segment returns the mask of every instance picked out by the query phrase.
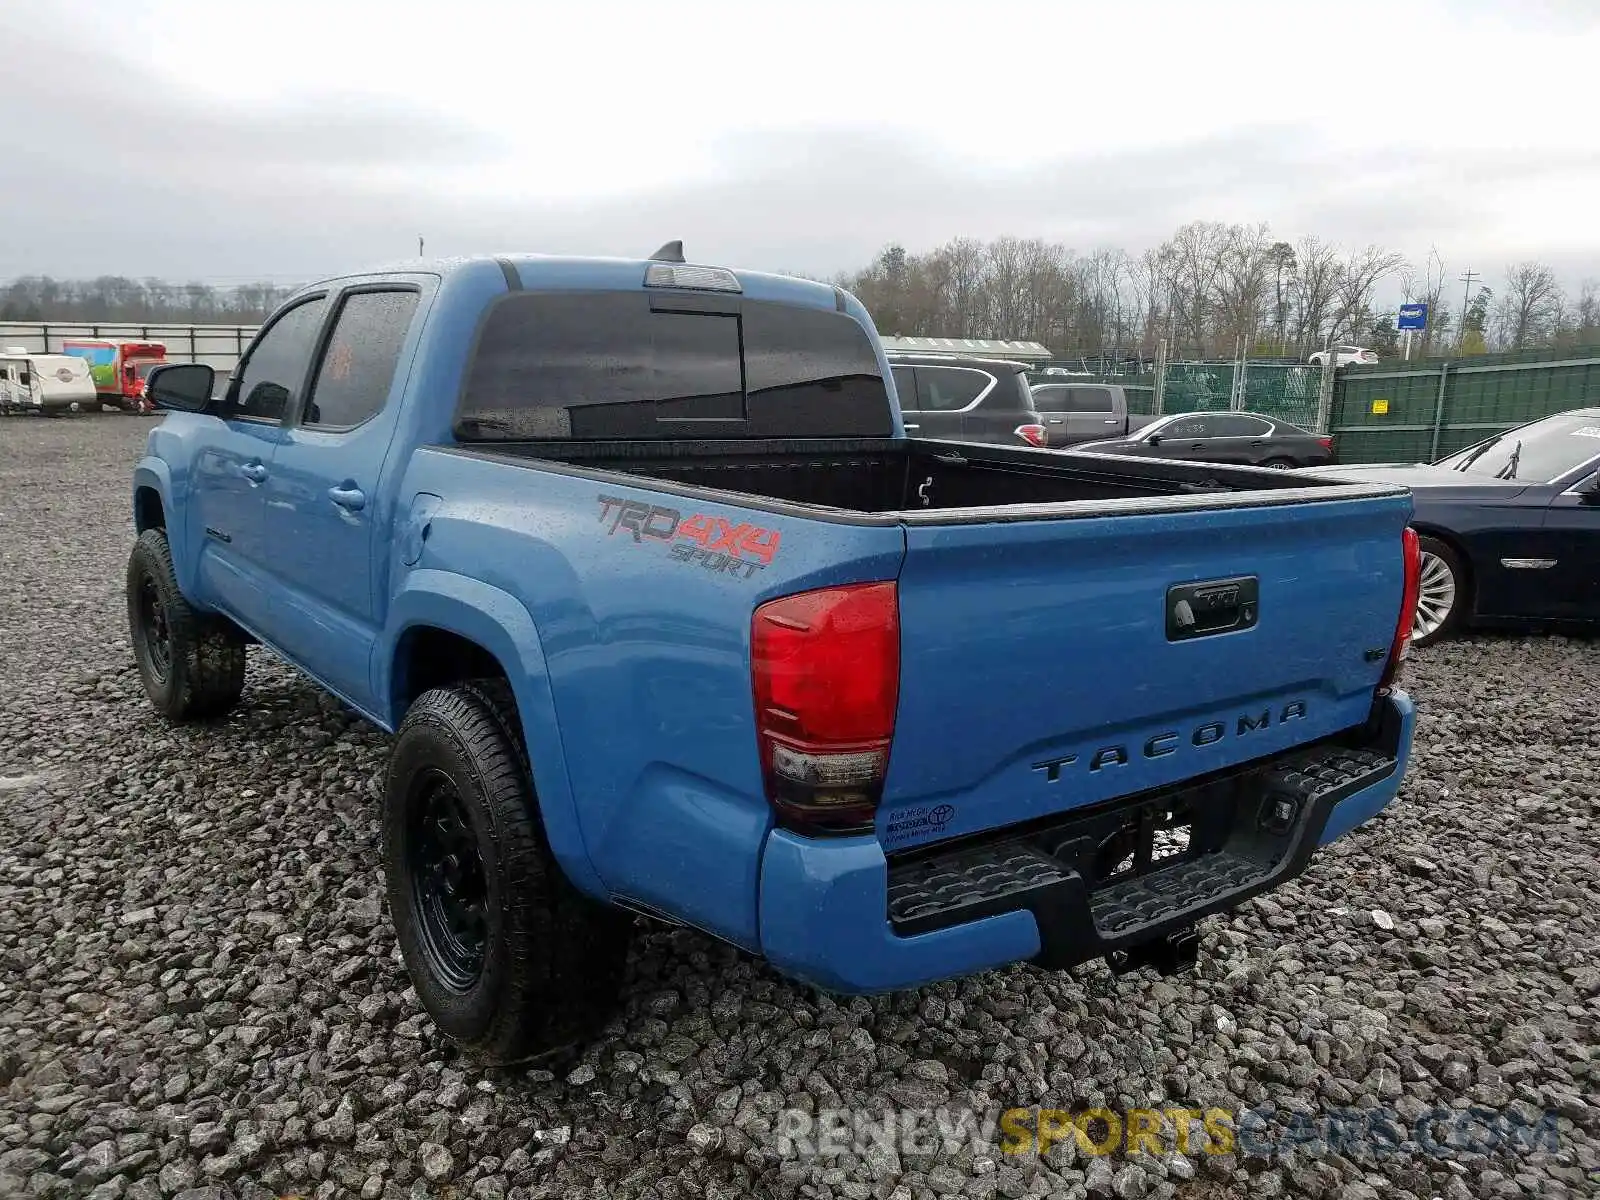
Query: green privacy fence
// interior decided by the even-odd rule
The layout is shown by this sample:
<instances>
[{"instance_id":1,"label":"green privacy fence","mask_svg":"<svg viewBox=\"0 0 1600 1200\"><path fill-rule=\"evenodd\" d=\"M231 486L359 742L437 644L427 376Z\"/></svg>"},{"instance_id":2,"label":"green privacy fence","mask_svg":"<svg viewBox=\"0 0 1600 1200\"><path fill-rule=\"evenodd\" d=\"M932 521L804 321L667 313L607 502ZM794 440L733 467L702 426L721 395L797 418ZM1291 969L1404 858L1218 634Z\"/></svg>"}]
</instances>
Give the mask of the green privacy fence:
<instances>
[{"instance_id":1,"label":"green privacy fence","mask_svg":"<svg viewBox=\"0 0 1600 1200\"><path fill-rule=\"evenodd\" d=\"M1529 359L1526 353L1373 368L1342 369L1335 375L1326 411L1322 406L1323 368L1311 365L1253 362L1168 362L1163 374L1148 372L1069 376L1073 381L1114 383L1126 388L1130 411L1145 415L1234 409L1266 414L1317 432L1333 432L1337 461L1349 463L1432 461L1516 425L1573 408L1600 405L1600 356L1584 350L1579 357L1555 359Z\"/></svg>"},{"instance_id":2,"label":"green privacy fence","mask_svg":"<svg viewBox=\"0 0 1600 1200\"><path fill-rule=\"evenodd\" d=\"M1335 437L1339 462L1431 462L1510 427L1566 410L1600 404L1600 356L1529 362L1486 362L1470 359L1405 370L1362 370L1341 372L1335 384L1330 424Z\"/></svg>"}]
</instances>

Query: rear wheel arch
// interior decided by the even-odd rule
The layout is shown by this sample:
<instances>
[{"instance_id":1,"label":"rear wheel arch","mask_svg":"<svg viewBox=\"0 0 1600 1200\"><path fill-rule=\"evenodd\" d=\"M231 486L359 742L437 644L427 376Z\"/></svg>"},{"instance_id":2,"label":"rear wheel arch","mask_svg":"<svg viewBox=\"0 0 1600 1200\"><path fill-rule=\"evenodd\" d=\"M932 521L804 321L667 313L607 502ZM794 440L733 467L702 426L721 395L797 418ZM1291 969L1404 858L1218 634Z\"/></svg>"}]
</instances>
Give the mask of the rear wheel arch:
<instances>
[{"instance_id":1,"label":"rear wheel arch","mask_svg":"<svg viewBox=\"0 0 1600 1200\"><path fill-rule=\"evenodd\" d=\"M1412 524L1419 537L1434 540L1448 547L1455 555L1464 573L1465 594L1462 598L1461 617L1466 618L1472 616L1476 609L1476 566L1472 556L1465 544L1456 534L1428 524Z\"/></svg>"},{"instance_id":2,"label":"rear wheel arch","mask_svg":"<svg viewBox=\"0 0 1600 1200\"><path fill-rule=\"evenodd\" d=\"M504 679L526 751L534 796L549 847L571 884L592 897L604 900L609 894L590 861L572 791L542 650L529 613L513 596L478 581L440 574L431 587L403 590L390 611L399 631L375 669L377 692L389 729L398 730L413 702L427 690L473 679Z\"/></svg>"},{"instance_id":3,"label":"rear wheel arch","mask_svg":"<svg viewBox=\"0 0 1600 1200\"><path fill-rule=\"evenodd\" d=\"M472 679L499 678L510 682L510 674L498 656L475 640L441 627L418 624L405 630L396 641L390 675L390 711L396 728L418 696L433 688L445 687Z\"/></svg>"},{"instance_id":4,"label":"rear wheel arch","mask_svg":"<svg viewBox=\"0 0 1600 1200\"><path fill-rule=\"evenodd\" d=\"M1451 638L1472 624L1476 610L1476 588L1471 559L1457 538L1447 535L1443 536L1425 527L1414 527L1419 537L1422 559L1418 610L1412 634L1412 644L1425 645ZM1441 601L1449 605L1440 619ZM1452 596L1443 595L1445 587L1453 588Z\"/></svg>"}]
</instances>

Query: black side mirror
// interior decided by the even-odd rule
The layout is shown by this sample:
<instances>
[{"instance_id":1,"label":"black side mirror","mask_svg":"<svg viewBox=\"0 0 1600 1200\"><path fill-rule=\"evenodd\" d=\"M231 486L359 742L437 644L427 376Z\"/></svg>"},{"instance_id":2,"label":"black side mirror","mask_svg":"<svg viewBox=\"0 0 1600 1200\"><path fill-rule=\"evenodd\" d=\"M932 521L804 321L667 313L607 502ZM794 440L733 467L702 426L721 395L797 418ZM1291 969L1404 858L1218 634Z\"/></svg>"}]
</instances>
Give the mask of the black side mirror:
<instances>
[{"instance_id":1,"label":"black side mirror","mask_svg":"<svg viewBox=\"0 0 1600 1200\"><path fill-rule=\"evenodd\" d=\"M1162 435L1159 433L1154 433L1147 436L1148 445L1159 446L1162 441Z\"/></svg>"},{"instance_id":2,"label":"black side mirror","mask_svg":"<svg viewBox=\"0 0 1600 1200\"><path fill-rule=\"evenodd\" d=\"M1598 471L1580 486L1579 492L1585 504L1600 504L1600 471Z\"/></svg>"},{"instance_id":3,"label":"black side mirror","mask_svg":"<svg viewBox=\"0 0 1600 1200\"><path fill-rule=\"evenodd\" d=\"M146 381L146 397L159 408L187 412L201 412L211 404L215 373L211 366L203 364L170 364L153 369Z\"/></svg>"}]
</instances>

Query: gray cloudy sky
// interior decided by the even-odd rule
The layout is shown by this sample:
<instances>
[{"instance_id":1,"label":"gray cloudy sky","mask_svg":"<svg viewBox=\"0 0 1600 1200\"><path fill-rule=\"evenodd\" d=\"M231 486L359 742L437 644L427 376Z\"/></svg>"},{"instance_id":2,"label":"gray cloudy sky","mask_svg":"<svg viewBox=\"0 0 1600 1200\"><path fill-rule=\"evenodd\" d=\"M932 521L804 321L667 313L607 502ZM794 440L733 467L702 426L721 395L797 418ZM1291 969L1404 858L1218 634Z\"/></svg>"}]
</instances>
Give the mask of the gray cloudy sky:
<instances>
[{"instance_id":1,"label":"gray cloudy sky","mask_svg":"<svg viewBox=\"0 0 1600 1200\"><path fill-rule=\"evenodd\" d=\"M413 253L420 232L431 255L510 250L642 254L677 236L698 260L820 274L860 264L890 239L923 250L954 236L1043 236L1085 250L1111 245L1139 251L1187 220L1268 221L1281 237L1313 233L1350 245L1380 242L1420 261L1435 244L1454 274L1470 265L1494 278L1512 259L1543 257L1571 284L1600 273L1600 231L1592 214L1600 172L1593 71L1600 60L1600 0L1270 0L1056 0L1052 3L729 0L725 3L276 0L266 5L193 0L0 0L5 69L0 122L0 280L28 273L298 280Z\"/></svg>"}]
</instances>

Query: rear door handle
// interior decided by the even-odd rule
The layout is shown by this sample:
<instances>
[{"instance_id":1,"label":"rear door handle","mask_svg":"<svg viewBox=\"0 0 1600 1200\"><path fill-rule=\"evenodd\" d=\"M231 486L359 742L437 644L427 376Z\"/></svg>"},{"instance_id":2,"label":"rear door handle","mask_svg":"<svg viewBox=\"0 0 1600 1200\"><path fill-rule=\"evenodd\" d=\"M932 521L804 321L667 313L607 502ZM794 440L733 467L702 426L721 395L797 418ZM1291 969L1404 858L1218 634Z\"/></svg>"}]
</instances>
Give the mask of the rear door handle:
<instances>
[{"instance_id":1,"label":"rear door handle","mask_svg":"<svg viewBox=\"0 0 1600 1200\"><path fill-rule=\"evenodd\" d=\"M265 465L258 463L245 463L240 469L241 475L251 482L256 484L263 483L268 477L269 473Z\"/></svg>"},{"instance_id":2,"label":"rear door handle","mask_svg":"<svg viewBox=\"0 0 1600 1200\"><path fill-rule=\"evenodd\" d=\"M365 507L365 495L361 490L352 484L332 486L327 493L334 504L351 511L359 511Z\"/></svg>"},{"instance_id":3,"label":"rear door handle","mask_svg":"<svg viewBox=\"0 0 1600 1200\"><path fill-rule=\"evenodd\" d=\"M1116 424L1118 421L1114 418L1108 418L1104 419L1102 423L1107 424Z\"/></svg>"},{"instance_id":4,"label":"rear door handle","mask_svg":"<svg viewBox=\"0 0 1600 1200\"><path fill-rule=\"evenodd\" d=\"M906 424L902 427L907 430L918 430L921 428L920 424Z\"/></svg>"}]
</instances>

